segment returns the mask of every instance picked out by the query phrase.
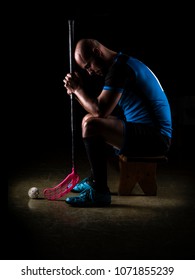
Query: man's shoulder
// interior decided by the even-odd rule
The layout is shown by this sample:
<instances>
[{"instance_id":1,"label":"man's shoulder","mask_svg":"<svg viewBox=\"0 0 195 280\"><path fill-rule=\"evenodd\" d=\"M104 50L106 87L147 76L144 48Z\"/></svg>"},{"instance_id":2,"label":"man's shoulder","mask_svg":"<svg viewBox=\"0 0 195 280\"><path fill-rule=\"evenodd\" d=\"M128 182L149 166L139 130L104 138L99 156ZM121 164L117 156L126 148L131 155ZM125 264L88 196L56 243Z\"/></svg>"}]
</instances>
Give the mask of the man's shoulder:
<instances>
[{"instance_id":1,"label":"man's shoulder","mask_svg":"<svg viewBox=\"0 0 195 280\"><path fill-rule=\"evenodd\" d=\"M124 53L120 52L119 51L117 58L116 63L122 64L126 64L128 60L130 57L130 56Z\"/></svg>"}]
</instances>

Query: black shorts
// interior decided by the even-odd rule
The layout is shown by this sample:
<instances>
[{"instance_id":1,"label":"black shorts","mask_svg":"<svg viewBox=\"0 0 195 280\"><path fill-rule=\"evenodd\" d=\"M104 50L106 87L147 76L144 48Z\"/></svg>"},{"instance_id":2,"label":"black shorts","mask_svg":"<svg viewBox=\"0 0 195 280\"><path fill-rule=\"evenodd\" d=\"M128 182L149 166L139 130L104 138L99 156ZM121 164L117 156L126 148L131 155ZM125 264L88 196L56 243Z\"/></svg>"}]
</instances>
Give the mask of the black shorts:
<instances>
[{"instance_id":1,"label":"black shorts","mask_svg":"<svg viewBox=\"0 0 195 280\"><path fill-rule=\"evenodd\" d=\"M139 123L133 123L124 121L124 141L122 149L115 152L119 155L122 154L128 156L151 156L166 155L169 150L171 144L171 140L170 138L166 136L161 134L156 128L143 124Z\"/></svg>"}]
</instances>

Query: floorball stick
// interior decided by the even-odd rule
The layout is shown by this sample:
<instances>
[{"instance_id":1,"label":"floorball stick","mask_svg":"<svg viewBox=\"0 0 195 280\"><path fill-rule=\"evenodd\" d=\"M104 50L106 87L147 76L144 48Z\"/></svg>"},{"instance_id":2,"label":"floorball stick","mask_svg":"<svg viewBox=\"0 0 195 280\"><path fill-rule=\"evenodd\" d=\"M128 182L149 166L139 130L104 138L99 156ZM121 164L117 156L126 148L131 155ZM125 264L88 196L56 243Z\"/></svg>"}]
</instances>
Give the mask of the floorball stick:
<instances>
[{"instance_id":1,"label":"floorball stick","mask_svg":"<svg viewBox=\"0 0 195 280\"><path fill-rule=\"evenodd\" d=\"M56 200L60 198L70 192L78 182L79 182L80 178L75 169L74 147L74 98L73 94L70 95L71 109L71 124L72 144L72 171L64 180L54 187L44 189L43 193L45 198L49 200ZM70 20L68 21L69 33L69 61L70 73L74 72L73 71L73 51L74 31L74 20Z\"/></svg>"}]
</instances>

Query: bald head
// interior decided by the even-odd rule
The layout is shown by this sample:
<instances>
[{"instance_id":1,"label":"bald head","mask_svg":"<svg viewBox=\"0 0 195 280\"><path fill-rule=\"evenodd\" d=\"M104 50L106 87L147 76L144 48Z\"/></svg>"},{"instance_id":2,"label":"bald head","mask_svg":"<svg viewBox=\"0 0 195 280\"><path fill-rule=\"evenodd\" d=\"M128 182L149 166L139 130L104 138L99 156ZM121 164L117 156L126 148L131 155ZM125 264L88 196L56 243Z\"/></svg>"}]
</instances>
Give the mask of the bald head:
<instances>
[{"instance_id":1,"label":"bald head","mask_svg":"<svg viewBox=\"0 0 195 280\"><path fill-rule=\"evenodd\" d=\"M108 69L113 62L113 60L117 53L109 49L102 44L98 41L94 39L82 39L77 42L74 55L76 63L82 68L87 70L90 75L101 75L105 74Z\"/></svg>"},{"instance_id":2,"label":"bald head","mask_svg":"<svg viewBox=\"0 0 195 280\"><path fill-rule=\"evenodd\" d=\"M96 40L94 39L82 39L76 44L75 53L75 59L78 64L82 63L82 64L89 59L94 55L94 51L99 48L101 44Z\"/></svg>"}]
</instances>

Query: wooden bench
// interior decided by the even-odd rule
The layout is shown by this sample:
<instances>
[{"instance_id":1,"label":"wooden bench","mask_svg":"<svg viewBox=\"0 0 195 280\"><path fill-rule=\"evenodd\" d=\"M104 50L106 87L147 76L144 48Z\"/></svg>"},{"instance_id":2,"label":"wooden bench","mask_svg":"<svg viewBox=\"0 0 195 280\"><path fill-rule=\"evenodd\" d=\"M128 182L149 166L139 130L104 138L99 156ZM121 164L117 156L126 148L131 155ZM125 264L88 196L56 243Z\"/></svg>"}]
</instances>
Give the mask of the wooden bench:
<instances>
[{"instance_id":1,"label":"wooden bench","mask_svg":"<svg viewBox=\"0 0 195 280\"><path fill-rule=\"evenodd\" d=\"M120 174L118 192L119 195L131 195L132 191L136 184L139 184L144 194L148 196L153 196L157 195L157 186L156 175L157 163L163 162L167 162L168 158L165 155L153 157L127 157L123 155L119 155L119 162Z\"/></svg>"}]
</instances>

